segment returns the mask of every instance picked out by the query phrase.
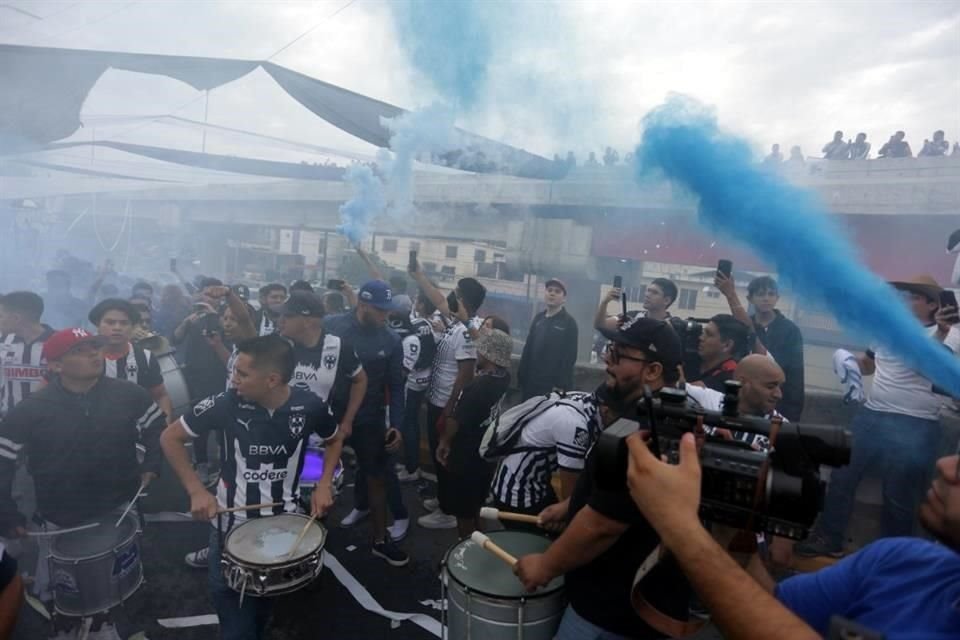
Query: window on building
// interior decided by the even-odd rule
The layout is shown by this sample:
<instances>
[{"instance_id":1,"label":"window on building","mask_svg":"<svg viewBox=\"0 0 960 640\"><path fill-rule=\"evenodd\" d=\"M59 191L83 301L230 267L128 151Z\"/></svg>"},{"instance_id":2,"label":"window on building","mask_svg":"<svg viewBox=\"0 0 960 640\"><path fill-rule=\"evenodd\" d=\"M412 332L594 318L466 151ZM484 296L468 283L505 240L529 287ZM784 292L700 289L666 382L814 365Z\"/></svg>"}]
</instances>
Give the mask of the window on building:
<instances>
[{"instance_id":1,"label":"window on building","mask_svg":"<svg viewBox=\"0 0 960 640\"><path fill-rule=\"evenodd\" d=\"M707 298L716 299L720 297L720 295L719 291L714 290L710 289L712 290L708 290L705 294Z\"/></svg>"},{"instance_id":2,"label":"window on building","mask_svg":"<svg viewBox=\"0 0 960 640\"><path fill-rule=\"evenodd\" d=\"M415 251L420 252L421 244L419 241L410 241L409 246L409 250L411 251Z\"/></svg>"},{"instance_id":3,"label":"window on building","mask_svg":"<svg viewBox=\"0 0 960 640\"><path fill-rule=\"evenodd\" d=\"M455 267L451 266L441 266L441 274L445 276L451 277L451 278L455 276L456 272Z\"/></svg>"},{"instance_id":4,"label":"window on building","mask_svg":"<svg viewBox=\"0 0 960 640\"><path fill-rule=\"evenodd\" d=\"M454 259L458 257L458 247L455 245L446 245L446 258L450 259Z\"/></svg>"},{"instance_id":5,"label":"window on building","mask_svg":"<svg viewBox=\"0 0 960 640\"><path fill-rule=\"evenodd\" d=\"M432 262L422 262L422 268L424 272L429 274L436 273L437 269L436 263Z\"/></svg>"},{"instance_id":6,"label":"window on building","mask_svg":"<svg viewBox=\"0 0 960 640\"><path fill-rule=\"evenodd\" d=\"M696 308L696 304L698 291L695 289L680 289L678 305L680 309L693 310Z\"/></svg>"},{"instance_id":7,"label":"window on building","mask_svg":"<svg viewBox=\"0 0 960 640\"><path fill-rule=\"evenodd\" d=\"M481 249L476 249L474 252L474 262L478 263L482 263L486 262L486 251Z\"/></svg>"},{"instance_id":8,"label":"window on building","mask_svg":"<svg viewBox=\"0 0 960 640\"><path fill-rule=\"evenodd\" d=\"M397 239L384 238L382 241L382 251L385 253L396 253L397 251L398 242Z\"/></svg>"}]
</instances>

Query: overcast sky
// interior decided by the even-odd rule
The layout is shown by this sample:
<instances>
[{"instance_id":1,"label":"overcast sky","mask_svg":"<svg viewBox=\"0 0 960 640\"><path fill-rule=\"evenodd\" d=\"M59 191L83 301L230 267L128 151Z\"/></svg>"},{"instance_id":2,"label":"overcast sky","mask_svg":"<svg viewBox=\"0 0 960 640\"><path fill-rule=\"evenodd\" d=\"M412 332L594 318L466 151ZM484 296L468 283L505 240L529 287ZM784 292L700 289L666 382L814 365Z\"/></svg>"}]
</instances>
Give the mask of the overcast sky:
<instances>
[{"instance_id":1,"label":"overcast sky","mask_svg":"<svg viewBox=\"0 0 960 640\"><path fill-rule=\"evenodd\" d=\"M490 1L485 6L494 17L494 53L481 103L459 120L465 127L547 155L574 147L581 156L610 144L623 152L636 144L639 118L671 91L686 93L716 107L722 125L745 134L760 151L777 141L785 148L799 143L807 155L815 157L837 128L850 137L863 130L877 149L895 129L904 129L916 153L935 128L944 128L950 141L960 138L960 2L729 2L615 2L511 3ZM0 43L263 60L314 25L318 27L272 60L313 77L408 108L429 104L438 97L429 79L413 71L394 27L386 0L245 1L161 0L80 2L1 0L0 5ZM285 94L262 70L210 93L208 121L320 145L361 151L370 147L325 124ZM93 90L83 110L87 115L168 113L203 120L204 97L186 85L166 78L108 71ZM199 133L137 123L108 126L101 118L96 137L199 148ZM207 150L237 153L245 149L234 140L210 135ZM250 155L288 159L299 157L288 152L250 148ZM14 10L11 6L44 17L41 21Z\"/></svg>"}]
</instances>

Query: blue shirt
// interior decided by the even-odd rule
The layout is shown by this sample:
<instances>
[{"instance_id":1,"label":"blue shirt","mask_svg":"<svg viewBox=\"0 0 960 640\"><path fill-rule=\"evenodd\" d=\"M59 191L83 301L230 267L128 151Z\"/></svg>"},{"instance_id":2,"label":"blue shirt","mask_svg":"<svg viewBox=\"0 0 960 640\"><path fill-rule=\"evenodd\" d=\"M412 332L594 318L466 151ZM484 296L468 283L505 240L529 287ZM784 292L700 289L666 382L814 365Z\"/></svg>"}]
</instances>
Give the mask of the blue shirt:
<instances>
[{"instance_id":1,"label":"blue shirt","mask_svg":"<svg viewBox=\"0 0 960 640\"><path fill-rule=\"evenodd\" d=\"M779 600L822 635L827 636L831 615L838 615L885 634L888 640L942 640L960 638L960 553L919 538L886 538L878 540L832 566L816 572L790 578L777 585L776 596Z\"/></svg>"},{"instance_id":2,"label":"blue shirt","mask_svg":"<svg viewBox=\"0 0 960 640\"><path fill-rule=\"evenodd\" d=\"M367 392L355 419L356 424L383 425L389 395L390 425L398 429L402 421L404 394L403 355L401 337L388 327L367 327L360 323L354 311L327 317L323 323L326 331L351 343L367 376Z\"/></svg>"}]
</instances>

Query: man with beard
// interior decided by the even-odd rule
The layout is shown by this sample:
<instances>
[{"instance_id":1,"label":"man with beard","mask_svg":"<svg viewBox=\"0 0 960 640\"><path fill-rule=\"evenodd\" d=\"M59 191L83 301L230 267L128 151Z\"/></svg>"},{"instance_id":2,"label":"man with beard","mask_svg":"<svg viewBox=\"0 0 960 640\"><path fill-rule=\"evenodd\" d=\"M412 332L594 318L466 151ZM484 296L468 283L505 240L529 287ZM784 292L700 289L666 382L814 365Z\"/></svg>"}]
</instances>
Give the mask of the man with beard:
<instances>
[{"instance_id":1,"label":"man with beard","mask_svg":"<svg viewBox=\"0 0 960 640\"><path fill-rule=\"evenodd\" d=\"M626 487L616 491L603 490L597 483L598 454L593 447L578 479L565 515L560 508L550 515L551 520L570 521L565 530L544 553L521 557L513 570L530 592L563 574L569 604L556 636L557 640L571 640L579 638L661 638L668 632L637 615L630 601L638 570L659 543L656 533L633 502ZM647 388L656 393L665 386L676 382L682 353L679 338L666 322L649 318L636 318L605 334L612 342L607 355L607 389L610 403L619 407L625 417L636 417L636 404ZM653 606L675 620L686 617L691 594L685 580L676 568L662 562L643 581L642 592Z\"/></svg>"},{"instance_id":2,"label":"man with beard","mask_svg":"<svg viewBox=\"0 0 960 640\"><path fill-rule=\"evenodd\" d=\"M357 307L351 312L327 318L325 325L326 330L352 344L367 376L366 394L354 421L351 442L357 456L358 466L366 477L373 530L373 554L393 566L400 567L409 563L409 556L396 546L386 534L386 485L388 473L396 473L390 461L389 452L398 450L403 445L399 430L403 419L403 355L400 337L386 326L388 314L395 309L389 284L381 280L372 280L363 285L359 291ZM390 428L385 427L389 416Z\"/></svg>"},{"instance_id":3,"label":"man with beard","mask_svg":"<svg viewBox=\"0 0 960 640\"><path fill-rule=\"evenodd\" d=\"M271 334L277 331L280 314L280 309L288 296L287 287L278 283L270 283L260 288L259 293L260 310L254 320L258 331L258 335L262 336Z\"/></svg>"}]
</instances>

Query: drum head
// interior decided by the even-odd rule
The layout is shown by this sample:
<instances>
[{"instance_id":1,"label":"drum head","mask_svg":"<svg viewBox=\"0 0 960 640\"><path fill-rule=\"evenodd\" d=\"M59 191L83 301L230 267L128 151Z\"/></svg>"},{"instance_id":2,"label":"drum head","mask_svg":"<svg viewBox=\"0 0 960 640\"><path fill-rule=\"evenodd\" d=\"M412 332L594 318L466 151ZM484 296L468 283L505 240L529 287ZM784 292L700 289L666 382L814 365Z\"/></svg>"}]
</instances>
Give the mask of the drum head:
<instances>
[{"instance_id":1,"label":"drum head","mask_svg":"<svg viewBox=\"0 0 960 640\"><path fill-rule=\"evenodd\" d=\"M225 545L227 553L242 562L257 565L272 565L297 561L322 548L325 542L326 530L317 522L312 522L293 556L288 561L287 557L293 545L309 518L298 514L282 514L279 515L248 520L231 531L226 538Z\"/></svg>"},{"instance_id":2,"label":"drum head","mask_svg":"<svg viewBox=\"0 0 960 640\"><path fill-rule=\"evenodd\" d=\"M445 558L445 568L451 578L472 591L498 598L510 598L535 597L548 594L562 588L564 578L558 577L534 594L529 594L507 564L469 539L454 545ZM550 539L531 533L516 531L496 531L488 534L491 540L515 557L544 552L550 544Z\"/></svg>"},{"instance_id":3,"label":"drum head","mask_svg":"<svg viewBox=\"0 0 960 640\"><path fill-rule=\"evenodd\" d=\"M116 516L105 515L99 526L70 533L53 536L51 547L53 554L61 558L80 559L99 555L111 551L136 533L138 526L138 519L132 514L127 514L118 527L114 526L116 522Z\"/></svg>"}]
</instances>

